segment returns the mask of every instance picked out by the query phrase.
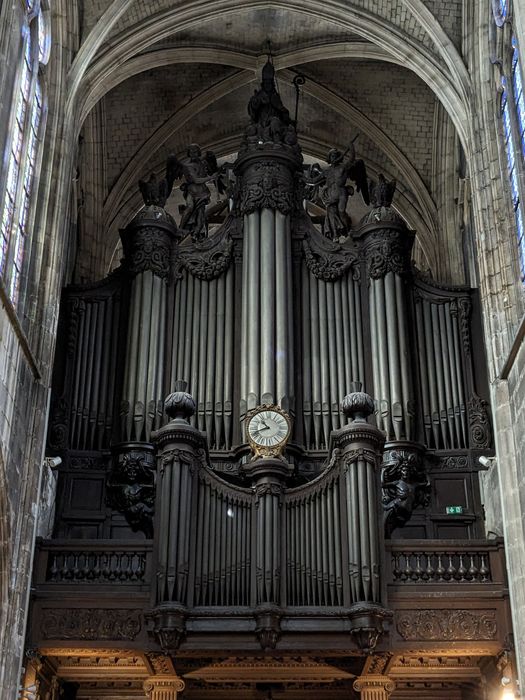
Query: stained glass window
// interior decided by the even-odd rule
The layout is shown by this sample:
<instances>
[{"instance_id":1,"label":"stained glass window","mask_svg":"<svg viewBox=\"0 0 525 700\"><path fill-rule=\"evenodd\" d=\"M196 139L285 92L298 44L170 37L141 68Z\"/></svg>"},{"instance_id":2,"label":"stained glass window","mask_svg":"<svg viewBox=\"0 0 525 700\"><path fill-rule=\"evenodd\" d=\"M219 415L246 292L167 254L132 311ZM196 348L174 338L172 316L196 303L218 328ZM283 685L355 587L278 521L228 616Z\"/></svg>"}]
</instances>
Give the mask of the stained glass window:
<instances>
[{"instance_id":1,"label":"stained glass window","mask_svg":"<svg viewBox=\"0 0 525 700\"><path fill-rule=\"evenodd\" d=\"M517 158L523 159L523 120L518 128L519 148L514 133L511 116L507 81L503 78L503 91L501 105L505 150L506 152L512 202L515 215L520 265L522 281L525 281L525 236L523 210L520 194L519 175L519 166L517 162ZM513 71L512 85L514 89L516 71ZM518 102L514 98L514 104L518 107ZM524 96L521 92L521 101ZM519 71L519 64L516 69ZM519 81L521 87L521 77Z\"/></svg>"},{"instance_id":2,"label":"stained glass window","mask_svg":"<svg viewBox=\"0 0 525 700\"><path fill-rule=\"evenodd\" d=\"M509 0L492 0L493 13L496 23L500 26L505 22L508 17L509 13Z\"/></svg>"},{"instance_id":3,"label":"stained glass window","mask_svg":"<svg viewBox=\"0 0 525 700\"><path fill-rule=\"evenodd\" d=\"M43 11L38 0L26 0L26 21L22 33L23 48L18 82L15 91L9 157L0 223L0 273L12 301L16 303L19 297L22 271L31 222L31 207L39 145L42 140L44 101L42 77L42 67L47 62L49 53L49 34Z\"/></svg>"}]
</instances>

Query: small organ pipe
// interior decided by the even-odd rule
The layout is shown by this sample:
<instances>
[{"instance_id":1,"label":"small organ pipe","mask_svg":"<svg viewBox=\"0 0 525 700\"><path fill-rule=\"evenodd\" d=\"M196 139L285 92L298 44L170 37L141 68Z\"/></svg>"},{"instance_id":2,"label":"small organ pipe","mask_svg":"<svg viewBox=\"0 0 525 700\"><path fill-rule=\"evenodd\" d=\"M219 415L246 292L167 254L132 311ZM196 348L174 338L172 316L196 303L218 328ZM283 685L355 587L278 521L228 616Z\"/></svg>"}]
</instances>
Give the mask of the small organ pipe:
<instances>
[{"instance_id":1,"label":"small organ pipe","mask_svg":"<svg viewBox=\"0 0 525 700\"><path fill-rule=\"evenodd\" d=\"M417 338L421 383L421 387L423 410L423 419L426 443L432 446L432 423L429 392L429 382L425 343L421 301L416 302L416 318Z\"/></svg>"},{"instance_id":2,"label":"small organ pipe","mask_svg":"<svg viewBox=\"0 0 525 700\"><path fill-rule=\"evenodd\" d=\"M203 281L201 285L200 310L200 332L198 342L198 352L196 352L194 357L198 357L198 382L197 386L194 390L197 396L197 425L200 431L206 431L204 407L205 405L205 394L206 388L205 384L206 370L206 364L205 362L209 329L208 325L209 317L209 282Z\"/></svg>"},{"instance_id":3,"label":"small organ pipe","mask_svg":"<svg viewBox=\"0 0 525 700\"><path fill-rule=\"evenodd\" d=\"M399 349L399 341L397 325L397 308L395 293L395 282L393 272L389 272L385 275L384 282L384 296L386 304L386 336L382 336L388 347L388 363L390 386L390 399L391 415L395 439L400 440L405 436L405 431L404 420L405 415L401 385Z\"/></svg>"},{"instance_id":4,"label":"small organ pipe","mask_svg":"<svg viewBox=\"0 0 525 700\"><path fill-rule=\"evenodd\" d=\"M441 345L443 353L443 366L445 393L447 417L447 423L451 446L457 444L455 433L454 414L453 395L452 395L450 357L447 351L448 346L447 341L445 314L445 308L443 304L438 305L438 316Z\"/></svg>"},{"instance_id":5,"label":"small organ pipe","mask_svg":"<svg viewBox=\"0 0 525 700\"><path fill-rule=\"evenodd\" d=\"M375 287L375 310L377 326L378 356L379 376L380 382L376 390L378 397L380 409L382 416L382 424L388 439L393 437L392 430L390 397L389 390L388 369L387 330L384 301L384 283L383 279L379 279L372 282Z\"/></svg>"},{"instance_id":6,"label":"small organ pipe","mask_svg":"<svg viewBox=\"0 0 525 700\"><path fill-rule=\"evenodd\" d=\"M310 275L304 262L302 268L302 344L303 366L303 416L305 445L308 449L312 444L312 383L311 340L310 336L312 327L311 323L310 304Z\"/></svg>"},{"instance_id":7,"label":"small organ pipe","mask_svg":"<svg viewBox=\"0 0 525 700\"><path fill-rule=\"evenodd\" d=\"M232 265L228 271L226 277L225 331L224 352L225 357L224 388L223 398L225 447L227 449L231 448L232 433L233 385L234 387L233 373L234 351L233 353L234 323L233 311L234 301L234 269Z\"/></svg>"},{"instance_id":8,"label":"small organ pipe","mask_svg":"<svg viewBox=\"0 0 525 700\"><path fill-rule=\"evenodd\" d=\"M365 375L364 350L363 345L363 329L360 294L360 288L358 282L351 280L351 274L349 274L348 283L352 285L353 299L355 307L356 329L357 355L357 365L353 366L353 373L360 381L364 381ZM347 385L344 390L347 391L349 385Z\"/></svg>"},{"instance_id":9,"label":"small organ pipe","mask_svg":"<svg viewBox=\"0 0 525 700\"><path fill-rule=\"evenodd\" d=\"M427 364L429 380L430 403L432 420L432 428L436 447L442 447L444 443L441 438L438 394L437 390L436 371L433 352L432 325L432 321L430 311L430 305L427 301L423 301L423 314Z\"/></svg>"},{"instance_id":10,"label":"small organ pipe","mask_svg":"<svg viewBox=\"0 0 525 700\"><path fill-rule=\"evenodd\" d=\"M316 277L310 276L311 283L310 288L310 311L312 335L312 348L311 352L312 370L312 390L313 396L312 405L312 409L314 425L314 443L315 449L320 449L322 442L322 418L321 414L322 408L322 402L321 389L322 383L321 379L320 346L319 335L320 329L319 314L318 287Z\"/></svg>"},{"instance_id":11,"label":"small organ pipe","mask_svg":"<svg viewBox=\"0 0 525 700\"><path fill-rule=\"evenodd\" d=\"M411 378L411 371L412 359L409 352L408 347L409 330L407 318L407 303L405 295L404 283L402 279L399 275L395 275L395 286L396 306L397 328L394 326L394 332L397 331L397 335L399 346L399 362L405 426L405 438L411 440L415 438L415 430L413 412L413 395Z\"/></svg>"},{"instance_id":12,"label":"small organ pipe","mask_svg":"<svg viewBox=\"0 0 525 700\"><path fill-rule=\"evenodd\" d=\"M216 281L217 291L216 345L214 356L214 364L216 356L216 363L212 377L214 384L213 389L210 388L210 394L208 398L212 408L214 431L214 439L212 443L219 447L223 444L222 440L224 412L224 384L226 370L224 353L226 328L225 321L225 288L227 281L227 277L223 276ZM211 426L211 417L209 422ZM213 347L211 352L214 352Z\"/></svg>"},{"instance_id":13,"label":"small organ pipe","mask_svg":"<svg viewBox=\"0 0 525 700\"><path fill-rule=\"evenodd\" d=\"M443 374L443 361L441 355L441 340L439 330L438 313L436 305L432 304L431 309L432 339L432 345L436 372L438 404L439 408L439 418L443 443L445 448L449 447L448 433L446 423L446 405Z\"/></svg>"}]
</instances>

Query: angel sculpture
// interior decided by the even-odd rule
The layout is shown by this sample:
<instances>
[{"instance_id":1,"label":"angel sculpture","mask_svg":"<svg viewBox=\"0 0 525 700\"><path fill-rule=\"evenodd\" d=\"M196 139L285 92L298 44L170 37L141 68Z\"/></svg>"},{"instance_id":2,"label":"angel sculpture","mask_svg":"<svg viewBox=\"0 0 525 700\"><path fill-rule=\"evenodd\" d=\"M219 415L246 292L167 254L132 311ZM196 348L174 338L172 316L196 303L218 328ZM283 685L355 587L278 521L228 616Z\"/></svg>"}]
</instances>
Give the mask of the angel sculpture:
<instances>
[{"instance_id":1,"label":"angel sculpture","mask_svg":"<svg viewBox=\"0 0 525 700\"><path fill-rule=\"evenodd\" d=\"M199 241L207 237L208 231L206 208L210 201L211 193L206 184L214 180L220 194L224 191L220 177L220 172L215 155L210 151L206 151L203 157L200 147L196 144L190 144L187 150L187 157L180 162L175 156L171 156L171 174L175 179L184 178L180 187L185 199L185 206L181 208L182 214L179 228L184 232L190 233L194 240Z\"/></svg>"},{"instance_id":2,"label":"angel sculpture","mask_svg":"<svg viewBox=\"0 0 525 700\"><path fill-rule=\"evenodd\" d=\"M305 178L310 197L316 197L319 190L321 200L326 210L326 215L323 230L324 235L333 240L347 234L351 224L350 218L346 211L349 196L354 194L354 187L346 184L349 179L355 182L357 190L362 196L364 201L368 206L369 200L368 185L365 166L363 160L356 160L353 141L344 153L335 148L330 150L327 157L328 167L323 169L317 164L310 166Z\"/></svg>"}]
</instances>

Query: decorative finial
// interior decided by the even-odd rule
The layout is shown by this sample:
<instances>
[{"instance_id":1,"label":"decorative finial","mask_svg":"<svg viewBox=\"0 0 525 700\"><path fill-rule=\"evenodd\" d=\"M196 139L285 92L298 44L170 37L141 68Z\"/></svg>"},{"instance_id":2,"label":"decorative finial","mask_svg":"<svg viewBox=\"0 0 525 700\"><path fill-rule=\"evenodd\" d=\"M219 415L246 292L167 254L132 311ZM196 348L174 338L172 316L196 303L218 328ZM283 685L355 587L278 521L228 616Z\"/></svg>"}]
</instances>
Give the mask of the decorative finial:
<instances>
[{"instance_id":1,"label":"decorative finial","mask_svg":"<svg viewBox=\"0 0 525 700\"><path fill-rule=\"evenodd\" d=\"M368 416L372 414L374 410L374 403L372 397L366 393L361 391L362 385L360 382L352 382L350 385L351 392L345 396L341 404L344 414L353 421L366 422Z\"/></svg>"},{"instance_id":2,"label":"decorative finial","mask_svg":"<svg viewBox=\"0 0 525 700\"><path fill-rule=\"evenodd\" d=\"M167 397L164 404L166 413L171 420L184 420L186 423L195 414L196 408L195 400L186 390L187 386L187 382L178 379L175 383L175 391Z\"/></svg>"}]
</instances>

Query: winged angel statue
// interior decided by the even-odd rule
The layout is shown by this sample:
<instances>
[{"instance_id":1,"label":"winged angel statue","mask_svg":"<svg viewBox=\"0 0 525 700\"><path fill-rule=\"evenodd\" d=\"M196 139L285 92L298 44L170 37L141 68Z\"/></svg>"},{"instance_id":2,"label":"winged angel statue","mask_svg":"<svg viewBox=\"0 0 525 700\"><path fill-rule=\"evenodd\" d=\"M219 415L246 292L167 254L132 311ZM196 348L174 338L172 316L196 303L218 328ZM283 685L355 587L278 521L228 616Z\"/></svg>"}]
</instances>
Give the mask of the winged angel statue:
<instances>
[{"instance_id":1,"label":"winged angel statue","mask_svg":"<svg viewBox=\"0 0 525 700\"><path fill-rule=\"evenodd\" d=\"M323 230L324 235L332 239L337 239L343 235L347 235L351 222L346 210L349 196L354 194L354 187L346 184L348 180L352 180L361 194L365 203L369 205L369 196L366 169L363 160L356 160L355 149L353 141L344 153L335 147L330 150L327 157L328 167L323 169L317 163L309 167L305 175L305 180L307 187L307 200L314 202L319 198L326 210L326 215Z\"/></svg>"},{"instance_id":2,"label":"winged angel statue","mask_svg":"<svg viewBox=\"0 0 525 700\"><path fill-rule=\"evenodd\" d=\"M200 147L196 144L190 144L187 149L187 157L181 160L174 155L169 156L166 167L166 177L158 183L153 173L147 181L139 180L139 186L146 205L155 205L163 207L171 193L175 180L182 180L180 187L185 199L185 205L181 208L182 214L179 227L182 233L190 233L193 239L198 241L207 237L208 231L206 208L210 201L211 194L207 184L213 180L220 194L224 193L224 185L220 177L222 170L218 166L216 156L209 150L203 155Z\"/></svg>"}]
</instances>

